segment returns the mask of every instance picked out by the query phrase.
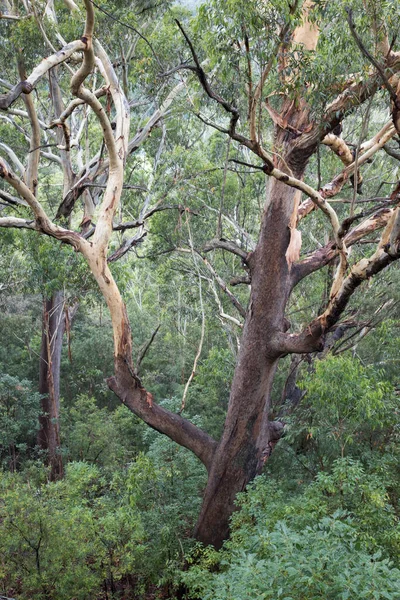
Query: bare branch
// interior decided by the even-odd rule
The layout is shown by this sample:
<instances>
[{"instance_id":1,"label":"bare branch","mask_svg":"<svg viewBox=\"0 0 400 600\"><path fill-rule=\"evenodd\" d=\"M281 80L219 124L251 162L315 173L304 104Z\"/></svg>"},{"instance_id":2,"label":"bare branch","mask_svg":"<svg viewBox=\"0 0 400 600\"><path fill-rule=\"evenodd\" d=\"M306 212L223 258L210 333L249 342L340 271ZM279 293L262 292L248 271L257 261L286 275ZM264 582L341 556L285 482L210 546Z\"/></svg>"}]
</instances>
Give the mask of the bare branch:
<instances>
[{"instance_id":1,"label":"bare branch","mask_svg":"<svg viewBox=\"0 0 400 600\"><path fill-rule=\"evenodd\" d=\"M357 163L357 168L370 160L373 155L377 152L396 134L396 130L392 123L388 121L382 129L369 140L361 145ZM329 183L323 186L319 193L325 198L331 198L339 193L350 176L354 174L356 168L356 164L353 160L346 168ZM310 197L300 205L298 212L298 222L312 211L316 205Z\"/></svg>"},{"instance_id":2,"label":"bare branch","mask_svg":"<svg viewBox=\"0 0 400 600\"><path fill-rule=\"evenodd\" d=\"M186 383L183 394L179 414L182 413L185 407L187 394L191 383L196 374L197 364L202 352L205 334L205 313L203 301L201 274L196 260L198 253L196 253L193 246L193 242L190 225L188 216L186 223L188 229L190 248L194 264L198 279L199 300L201 315L201 333L198 347L193 364L192 370Z\"/></svg>"},{"instance_id":3,"label":"bare branch","mask_svg":"<svg viewBox=\"0 0 400 600\"><path fill-rule=\"evenodd\" d=\"M0 177L7 181L27 203L34 213L36 225L38 230L48 235L71 245L77 250L81 250L86 242L75 232L57 226L52 223L39 202L27 186L11 172L4 160L0 158Z\"/></svg>"},{"instance_id":4,"label":"bare branch","mask_svg":"<svg viewBox=\"0 0 400 600\"><path fill-rule=\"evenodd\" d=\"M136 373L139 374L141 364L150 347L154 340L161 326L161 324L159 324L152 333L150 338L149 339L143 346L140 350L137 357L136 362Z\"/></svg>"},{"instance_id":5,"label":"bare branch","mask_svg":"<svg viewBox=\"0 0 400 600\"><path fill-rule=\"evenodd\" d=\"M85 104L83 100L79 98L74 98L76 99L72 100L59 116L59 117L46 126L48 130L63 124L69 116L73 113L76 108ZM107 86L103 86L94 92L93 92L97 99L107 94Z\"/></svg>"},{"instance_id":6,"label":"bare branch","mask_svg":"<svg viewBox=\"0 0 400 600\"><path fill-rule=\"evenodd\" d=\"M2 148L7 154L9 158L12 162L14 166L19 172L22 178L23 176L24 178L25 169L23 165L13 150L9 146L2 142L0 142L0 148Z\"/></svg>"},{"instance_id":7,"label":"bare branch","mask_svg":"<svg viewBox=\"0 0 400 600\"><path fill-rule=\"evenodd\" d=\"M196 66L196 73L203 88L209 97L221 105L226 111L232 115L229 129L230 135L234 134L236 125L239 119L239 113L238 109L228 102L211 88L206 75L197 56L196 52L192 43L179 21L175 19L176 22L190 49L194 61Z\"/></svg>"},{"instance_id":8,"label":"bare branch","mask_svg":"<svg viewBox=\"0 0 400 600\"><path fill-rule=\"evenodd\" d=\"M220 318L229 321L234 324L241 329L243 328L243 324L241 321L234 317L226 313L225 312L223 308L222 304L217 292L214 281L210 279L209 283L215 299L219 309L219 314Z\"/></svg>"},{"instance_id":9,"label":"bare branch","mask_svg":"<svg viewBox=\"0 0 400 600\"><path fill-rule=\"evenodd\" d=\"M77 40L68 44L58 52L46 58L36 67L25 81L19 83L10 90L7 94L0 96L0 110L6 110L18 99L21 94L30 94L40 80L50 69L59 64L66 61L75 52L84 50L86 46L85 40Z\"/></svg>"},{"instance_id":10,"label":"bare branch","mask_svg":"<svg viewBox=\"0 0 400 600\"><path fill-rule=\"evenodd\" d=\"M225 239L213 239L206 243L202 250L202 251L206 253L211 251L217 249L217 248L226 250L240 257L245 263L247 260L248 254L233 242Z\"/></svg>"},{"instance_id":11,"label":"bare branch","mask_svg":"<svg viewBox=\"0 0 400 600\"><path fill-rule=\"evenodd\" d=\"M387 123L370 141L360 147L361 156L358 159L358 167L365 163L379 150L396 134L395 128L391 123ZM348 166L328 184L321 189L325 197L331 197L339 192L342 188L344 184L354 172L356 168L355 161Z\"/></svg>"},{"instance_id":12,"label":"bare branch","mask_svg":"<svg viewBox=\"0 0 400 600\"><path fill-rule=\"evenodd\" d=\"M5 20L18 21L22 19L27 17L22 17L18 15L7 14L5 13L0 12L0 20L3 19Z\"/></svg>"},{"instance_id":13,"label":"bare branch","mask_svg":"<svg viewBox=\"0 0 400 600\"><path fill-rule=\"evenodd\" d=\"M29 120L29 116L27 112L23 110L17 109L13 108L15 109L8 109L7 111L7 115L11 116L10 115L19 117L24 118L28 118ZM42 129L47 129L47 126L45 122L39 119L38 120L39 124Z\"/></svg>"},{"instance_id":14,"label":"bare branch","mask_svg":"<svg viewBox=\"0 0 400 600\"><path fill-rule=\"evenodd\" d=\"M151 217L155 213L167 210L179 210L181 213L183 209L182 205L173 205L175 206L167 205L162 206L156 206L148 211L144 214L142 219L136 219L135 221L131 221L123 223L113 225L113 231L124 231L128 229L137 228L143 226L146 220ZM197 214L192 211L190 211L190 214ZM135 189L136 189L136 186L131 186Z\"/></svg>"},{"instance_id":15,"label":"bare branch","mask_svg":"<svg viewBox=\"0 0 400 600\"><path fill-rule=\"evenodd\" d=\"M148 232L142 230L130 238L125 240L118 249L113 252L107 259L107 263L115 262L121 258L133 248L143 242L144 239Z\"/></svg>"},{"instance_id":16,"label":"bare branch","mask_svg":"<svg viewBox=\"0 0 400 600\"><path fill-rule=\"evenodd\" d=\"M226 284L222 278L218 274L213 267L206 258L202 257L199 253L205 265L212 275L215 280L218 284L222 291L226 294L241 316L245 318L246 314L246 310L244 308L237 299L228 288Z\"/></svg>"},{"instance_id":17,"label":"bare branch","mask_svg":"<svg viewBox=\"0 0 400 600\"><path fill-rule=\"evenodd\" d=\"M387 144L383 146L384 151L390 156L400 161L400 152L397 152L391 148Z\"/></svg>"},{"instance_id":18,"label":"bare branch","mask_svg":"<svg viewBox=\"0 0 400 600\"><path fill-rule=\"evenodd\" d=\"M29 206L27 202L19 198L15 197L11 195L5 191L0 189L0 199L7 203L11 205L18 206Z\"/></svg>"},{"instance_id":19,"label":"bare branch","mask_svg":"<svg viewBox=\"0 0 400 600\"><path fill-rule=\"evenodd\" d=\"M64 197L63 201L60 206L57 213L57 217L70 215L77 200L83 191L87 182L92 182L94 178L106 173L109 168L110 163L108 158L102 161L101 166L99 163L101 155L100 152L84 169L77 177L77 181ZM181 82L174 87L160 107L152 115L143 128L139 129L137 133L128 144L128 155L137 150L146 140L164 115L175 98L184 87L184 82Z\"/></svg>"},{"instance_id":20,"label":"bare branch","mask_svg":"<svg viewBox=\"0 0 400 600\"><path fill-rule=\"evenodd\" d=\"M345 166L347 166L354 162L353 154L349 147L343 139L331 133L324 137L321 143L331 148L333 152L337 155Z\"/></svg>"},{"instance_id":21,"label":"bare branch","mask_svg":"<svg viewBox=\"0 0 400 600\"><path fill-rule=\"evenodd\" d=\"M230 285L235 286L243 284L247 285L251 285L251 278L248 276L237 276L230 279Z\"/></svg>"},{"instance_id":22,"label":"bare branch","mask_svg":"<svg viewBox=\"0 0 400 600\"><path fill-rule=\"evenodd\" d=\"M381 271L393 262L400 258L400 208L396 207L390 214L376 251L368 258L364 258L352 266L349 273L340 283L335 294L330 297L329 303L324 313L315 319L299 334L278 334L274 342L277 352L279 347L282 353L303 353L323 350L323 337L338 321L353 294L362 283ZM400 192L400 183L394 193L398 196Z\"/></svg>"},{"instance_id":23,"label":"bare branch","mask_svg":"<svg viewBox=\"0 0 400 600\"><path fill-rule=\"evenodd\" d=\"M28 94L29 95L23 95L23 100L26 107L30 122L31 128L30 150L28 156L28 163L24 178L27 185L36 197L38 181L38 172L40 156L40 126L37 115L32 95ZM26 79L26 74L21 53L18 58L18 63L19 73L22 81Z\"/></svg>"},{"instance_id":24,"label":"bare branch","mask_svg":"<svg viewBox=\"0 0 400 600\"><path fill-rule=\"evenodd\" d=\"M38 230L38 226L36 225L35 221L24 219L13 217L2 217L0 220L0 227L9 228L21 228L25 229Z\"/></svg>"},{"instance_id":25,"label":"bare branch","mask_svg":"<svg viewBox=\"0 0 400 600\"><path fill-rule=\"evenodd\" d=\"M137 395L132 389L132 382L130 386L128 381L121 381L121 377L117 379L114 377L108 380L108 385L131 411L139 417L151 427L169 437L177 443L189 449L201 460L208 470L211 468L212 459L218 443L206 433L189 421L178 414L173 413L154 403L143 391L141 399L137 401Z\"/></svg>"},{"instance_id":26,"label":"bare branch","mask_svg":"<svg viewBox=\"0 0 400 600\"><path fill-rule=\"evenodd\" d=\"M380 208L374 211L367 211L368 215L372 212L372 216L370 216L364 221L347 233L344 230L345 236L345 242L347 247L361 241L367 236L374 232L387 226L397 208L389 208L390 205L398 205L400 202L400 184L398 184L392 193L389 199L385 202L386 206ZM293 280L295 285L306 276L324 266L337 255L337 249L332 242L321 248L305 259L295 265L293 273Z\"/></svg>"}]
</instances>

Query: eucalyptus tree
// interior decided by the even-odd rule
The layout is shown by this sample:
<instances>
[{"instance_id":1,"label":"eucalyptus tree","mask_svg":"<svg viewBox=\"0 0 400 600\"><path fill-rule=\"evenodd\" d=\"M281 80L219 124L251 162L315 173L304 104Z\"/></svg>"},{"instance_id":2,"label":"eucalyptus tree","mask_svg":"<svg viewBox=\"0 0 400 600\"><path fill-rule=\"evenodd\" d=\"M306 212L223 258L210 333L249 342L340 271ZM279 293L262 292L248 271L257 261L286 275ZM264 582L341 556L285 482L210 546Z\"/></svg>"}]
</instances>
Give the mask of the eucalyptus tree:
<instances>
[{"instance_id":1,"label":"eucalyptus tree","mask_svg":"<svg viewBox=\"0 0 400 600\"><path fill-rule=\"evenodd\" d=\"M103 190L108 168L102 169L104 142L99 139L99 152L90 166L88 130L90 115L84 104L71 107L65 115L63 80L56 65L48 71L48 99L37 105L29 94L21 96L26 110L10 109L0 117L3 123L1 148L34 195L37 196L39 164L41 168L41 181L46 189L42 192L50 206L58 201L50 186L62 189L62 200L55 217L70 223L73 206L81 196L83 200L83 215L80 227L81 235L93 235L90 231L91 222ZM43 300L42 333L39 367L39 390L42 400L42 412L38 437L39 446L48 451L52 480L62 476L63 468L60 444L59 417L60 367L64 331L68 332L79 303L76 294L71 307L64 295L63 279L65 275L61 260L53 270L48 264L45 271L53 274L53 281L41 280ZM16 53L20 80L26 79L25 62L32 62L32 57L45 57L49 49L55 49L54 43L66 44L63 35L69 26L65 17L58 21L52 4L34 6L27 2L17 13L14 7L7 4L1 16L5 41L3 52L4 59L20 43L26 44L27 53ZM117 46L124 90L128 95L129 63L141 34L132 26ZM117 261L145 235L143 227L148 200L141 209L141 219L119 228L123 231L140 228L139 232L124 241L109 260ZM168 98L163 109L155 112L145 131L132 140L134 147L131 151L137 150L154 125L159 122L170 102ZM22 202L1 190L2 210L10 206L25 206ZM76 275L79 279L79 266L70 260L69 271L73 268L77 271L69 282L78 292ZM116 19L105 10L102 16L107 19L109 31ZM66 3L72 14L79 15L79 7L73 3ZM51 252L48 247L41 252L43 265ZM27 23L36 23L36 28L27 35ZM151 102L144 97L142 101L130 103L147 106ZM97 96L107 95L106 86L96 91ZM13 88L6 78L0 84L7 89ZM27 145L29 149L26 157L20 148ZM144 30L148 24L148 15L141 24ZM146 191L146 187L134 186L125 187ZM71 116L71 123L68 128L64 121ZM32 129L30 134L26 127L27 121ZM63 176L57 178L57 167ZM92 183L96 177L96 186ZM54 287L58 283L62 288Z\"/></svg>"},{"instance_id":2,"label":"eucalyptus tree","mask_svg":"<svg viewBox=\"0 0 400 600\"><path fill-rule=\"evenodd\" d=\"M77 199L89 182L100 181L104 192L93 214L84 215L80 228L70 219L64 227L53 219L30 183L29 168L19 178L2 157L0 175L13 192L2 192L9 205L22 204L34 217L0 217L0 226L30 229L68 244L85 259L108 306L112 321L114 341L114 374L107 383L124 404L149 425L192 451L208 469L208 481L195 534L201 541L219 546L226 537L236 495L261 471L283 426L270 420L271 389L279 361L287 355L322 352L327 334L335 329L356 289L400 257L400 184L393 184L386 198L367 197L358 212L357 194L366 164L385 148L400 132L400 52L396 51L397 4L355 0L348 14L342 2L277 2L213 3L203 6L198 28L204 35L203 45L209 56L201 56L202 44L191 39L183 26L177 22L189 56L165 71L164 76L179 76L164 101L132 138L130 134L130 107L113 65L100 42L93 39L94 11L91 0L85 0L86 20L84 35L38 63L29 75L0 98L0 109L7 111L18 98L32 98L32 89L44 92L44 78L54 67L70 69L71 100L50 126L59 128L63 136L60 152L70 153L71 145L67 120L81 106L97 119L90 132L100 148L86 163L71 187L69 181L57 214L68 218L78 208ZM144 203L138 220L117 223L127 157L143 143L180 92L187 88L192 110L202 122L227 136L235 163L269 178L259 232L253 241L241 230L242 243L224 238L224 216L221 202L215 236L200 248L194 246L190 232L186 250L196 262L196 252L244 321L223 434L217 441L187 419L160 406L141 381L132 360L132 335L125 305L109 265L114 256L108 251L113 231L139 227L139 237L146 219L160 206L151 204L151 196ZM335 268L330 287L316 316L299 331L291 331L286 313L293 290L309 276L334 263ZM248 305L245 310L206 258L207 251L232 252L246 267L241 282L251 285ZM330 236L301 257L301 226L316 215L328 224ZM326 148L332 153L330 181L319 181L318 157ZM28 165L35 173L43 150L32 144ZM395 158L386 154L377 175L393 170ZM137 243L137 235L125 240L117 251L122 254ZM106 81L102 87L88 86L94 70ZM353 183L335 209L332 202L349 180ZM385 115L387 120L375 129L367 114ZM232 217L226 231L241 227ZM363 240L373 250L356 249ZM11 148L6 149L9 159L15 163ZM358 117L362 125L351 130ZM344 127L345 140L339 135Z\"/></svg>"}]
</instances>

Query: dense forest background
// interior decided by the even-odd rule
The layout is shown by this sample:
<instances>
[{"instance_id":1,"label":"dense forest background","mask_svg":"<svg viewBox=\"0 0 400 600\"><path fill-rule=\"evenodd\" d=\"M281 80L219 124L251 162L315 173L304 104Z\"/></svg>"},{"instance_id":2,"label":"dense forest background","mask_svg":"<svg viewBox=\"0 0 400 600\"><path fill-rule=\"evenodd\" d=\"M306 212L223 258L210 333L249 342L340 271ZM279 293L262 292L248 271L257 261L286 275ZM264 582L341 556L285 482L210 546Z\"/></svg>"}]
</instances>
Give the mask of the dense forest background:
<instances>
[{"instance_id":1,"label":"dense forest background","mask_svg":"<svg viewBox=\"0 0 400 600\"><path fill-rule=\"evenodd\" d=\"M106 301L82 254L42 229L29 200L1 171L0 192L0 596L22 600L74 600L198 598L206 600L400 599L400 541L399 268L399 162L400 158L398 58L400 11L397 1L360 0L325 2L249 1L159 2L123 1L94 3L95 33L107 54L129 104L131 121L121 200L114 214L107 248L108 265L124 300L132 333L133 378L145 386L149 411L153 401L171 414L187 419L212 440L224 439L233 379L241 364L241 343L251 317L255 272L250 256L256 254L274 184L264 147L276 169L288 169L276 143L283 130L291 142L312 129L291 120L295 110L320 126L326 106L351 85L351 103L340 109L308 157L307 170L296 177L310 187L301 191L305 217L286 224L287 242L295 256L282 258L288 272L331 253L289 292L283 313L293 335L310 335L320 314L327 315L357 267L371 261L371 272L363 273L318 347L280 351L266 405L268 421L280 433L263 448L262 466L248 476L249 486L237 496L227 541L208 546L194 531L212 470L192 448L128 408L109 387L115 368L115 332ZM0 155L57 224L91 241L107 190L106 158L110 150L94 112L87 104L76 105L67 129L60 116L74 97L70 90L70 77L79 70L85 48L48 71L32 90L7 106L1 101L46 58L83 34L87 17L84 2L0 2ZM104 82L104 63L97 62L86 83L112 123L118 120ZM257 127L257 147L234 138L230 113L240 110L239 134ZM314 48L292 42L304 21L320 33ZM317 200L318 210L307 209L308 190L326 190ZM342 229L336 228L320 198L329 198ZM327 184L345 169L339 188L329 196ZM383 249L390 260L375 267L373 261ZM361 86L368 77L374 83L364 98ZM207 90L202 73L206 73L216 99ZM384 57L379 51L385 39L389 44ZM286 119L277 114L286 101ZM372 147L376 150L367 161L362 158ZM275 261L272 245L266 256ZM257 83L266 74L257 97ZM242 394L243 408L251 398Z\"/></svg>"}]
</instances>

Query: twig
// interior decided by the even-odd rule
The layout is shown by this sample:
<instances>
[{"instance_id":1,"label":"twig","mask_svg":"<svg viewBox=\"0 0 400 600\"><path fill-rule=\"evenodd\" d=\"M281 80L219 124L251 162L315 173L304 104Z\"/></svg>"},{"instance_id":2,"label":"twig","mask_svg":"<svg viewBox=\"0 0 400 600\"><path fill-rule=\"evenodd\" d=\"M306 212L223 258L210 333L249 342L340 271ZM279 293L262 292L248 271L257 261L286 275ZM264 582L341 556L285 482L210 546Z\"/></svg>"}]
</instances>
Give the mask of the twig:
<instances>
[{"instance_id":1,"label":"twig","mask_svg":"<svg viewBox=\"0 0 400 600\"><path fill-rule=\"evenodd\" d=\"M224 200L226 184L229 156L231 141L230 136L228 139L226 155L225 163L224 168L222 185L221 192L220 204L218 216L217 229L216 237L221 239L222 235L222 215Z\"/></svg>"},{"instance_id":2,"label":"twig","mask_svg":"<svg viewBox=\"0 0 400 600\"><path fill-rule=\"evenodd\" d=\"M140 367L143 360L146 354L154 340L156 335L161 327L160 323L153 332L150 338L139 351L136 362L136 372L138 376L140 368Z\"/></svg>"},{"instance_id":3,"label":"twig","mask_svg":"<svg viewBox=\"0 0 400 600\"><path fill-rule=\"evenodd\" d=\"M199 268L197 262L189 222L189 215L187 218L187 224L189 236L189 241L192 255L195 267L198 277L199 299L202 318L201 333L198 349L194 361L192 371L189 377L185 386L180 409L179 414L183 412L186 403L186 399L189 387L196 373L197 364L201 354L204 340L205 330L205 314L203 302L201 276Z\"/></svg>"}]
</instances>

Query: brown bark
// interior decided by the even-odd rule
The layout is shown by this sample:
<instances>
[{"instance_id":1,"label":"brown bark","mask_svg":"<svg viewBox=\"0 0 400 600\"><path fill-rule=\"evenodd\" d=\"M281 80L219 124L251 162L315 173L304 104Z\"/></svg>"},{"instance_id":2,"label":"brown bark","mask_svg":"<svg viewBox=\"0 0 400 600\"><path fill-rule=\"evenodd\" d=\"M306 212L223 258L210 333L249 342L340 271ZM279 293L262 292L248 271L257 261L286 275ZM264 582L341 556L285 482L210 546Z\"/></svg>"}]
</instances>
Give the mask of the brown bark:
<instances>
[{"instance_id":1,"label":"brown bark","mask_svg":"<svg viewBox=\"0 0 400 600\"><path fill-rule=\"evenodd\" d=\"M269 445L271 438L271 428L268 421L271 389L277 365L282 352L275 341L278 334L284 334L286 330L285 309L292 287L291 273L285 255L290 239L289 225L297 191L273 179L264 213L259 241L250 261L252 283L250 300L247 312L236 370L234 376L223 435L215 453L195 534L201 542L219 547L229 534L229 518L234 508L235 496L260 472L269 453Z\"/></svg>"},{"instance_id":2,"label":"brown bark","mask_svg":"<svg viewBox=\"0 0 400 600\"><path fill-rule=\"evenodd\" d=\"M65 329L64 306L64 297L62 292L55 292L51 298L44 301L43 306L43 319L39 377L39 392L42 396L41 402L42 408L42 414L39 418L40 428L38 435L38 443L40 447L48 452L48 459L50 467L50 480L56 480L63 477L63 464L60 443L59 410L60 368L63 335Z\"/></svg>"}]
</instances>

